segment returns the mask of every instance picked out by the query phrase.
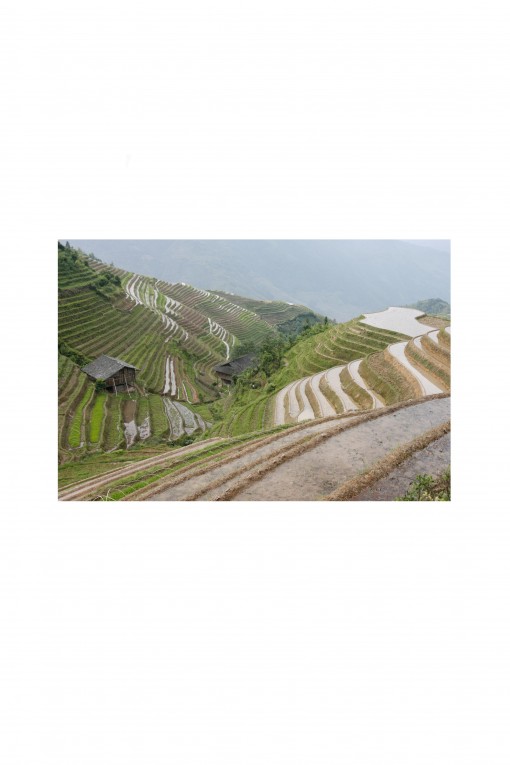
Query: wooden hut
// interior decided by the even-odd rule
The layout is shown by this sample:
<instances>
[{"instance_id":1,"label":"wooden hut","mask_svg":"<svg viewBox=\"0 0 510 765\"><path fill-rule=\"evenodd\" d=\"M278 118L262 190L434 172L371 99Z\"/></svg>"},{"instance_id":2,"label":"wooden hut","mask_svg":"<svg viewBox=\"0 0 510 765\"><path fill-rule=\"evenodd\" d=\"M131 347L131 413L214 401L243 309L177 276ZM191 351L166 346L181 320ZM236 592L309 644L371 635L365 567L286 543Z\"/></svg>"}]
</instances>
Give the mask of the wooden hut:
<instances>
[{"instance_id":1,"label":"wooden hut","mask_svg":"<svg viewBox=\"0 0 510 765\"><path fill-rule=\"evenodd\" d=\"M116 358L105 355L102 355L81 369L86 373L91 380L104 382L105 386L108 390L120 391L127 390L135 384L136 372L138 369L124 361Z\"/></svg>"},{"instance_id":2,"label":"wooden hut","mask_svg":"<svg viewBox=\"0 0 510 765\"><path fill-rule=\"evenodd\" d=\"M250 353L243 356L220 365L215 365L214 370L218 377L224 382L228 384L233 384L234 378L246 370L255 366L257 357L255 353Z\"/></svg>"}]
</instances>

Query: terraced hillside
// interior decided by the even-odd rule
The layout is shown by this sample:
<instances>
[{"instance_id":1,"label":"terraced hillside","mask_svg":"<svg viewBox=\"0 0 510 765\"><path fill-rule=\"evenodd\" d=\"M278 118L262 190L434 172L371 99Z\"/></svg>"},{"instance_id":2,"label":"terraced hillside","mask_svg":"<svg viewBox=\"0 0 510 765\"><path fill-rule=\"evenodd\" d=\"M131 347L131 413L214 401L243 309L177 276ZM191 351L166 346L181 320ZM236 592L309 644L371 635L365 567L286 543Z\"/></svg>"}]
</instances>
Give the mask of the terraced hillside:
<instances>
[{"instance_id":1,"label":"terraced hillside","mask_svg":"<svg viewBox=\"0 0 510 765\"><path fill-rule=\"evenodd\" d=\"M334 325L301 306L281 302L269 303L167 282L115 269L90 256L59 245L59 351L58 366L60 494L62 500L234 500L392 499L397 486L403 495L418 468L432 472L445 469L449 459L450 328L446 319L425 317L418 309L393 308ZM108 393L101 383L92 382L80 369L102 353L122 359L137 368L137 384L127 392ZM257 349L257 365L236 378L231 387L220 384L212 371L215 365L235 356L250 344Z\"/></svg>"},{"instance_id":2,"label":"terraced hillside","mask_svg":"<svg viewBox=\"0 0 510 765\"><path fill-rule=\"evenodd\" d=\"M301 379L288 385L277 394L274 410L274 425L287 424L353 411L376 409L403 401L450 390L450 357L449 344L444 338L449 336L447 332L435 329L422 336L392 344L382 351L369 354L365 358L356 360Z\"/></svg>"},{"instance_id":3,"label":"terraced hillside","mask_svg":"<svg viewBox=\"0 0 510 765\"><path fill-rule=\"evenodd\" d=\"M407 338L400 333L378 329L362 324L358 318L344 324L312 328L320 331L297 341L285 355L283 367L270 377L262 389L247 389L226 403L221 422L212 429L215 435L232 436L281 424L297 421L297 416L303 413L302 420L343 411L344 407L336 400L335 381L326 379L325 373L334 366L345 365L384 349L390 344ZM326 397L331 399L332 410L321 398L323 409L317 406L313 391L322 377L321 386ZM292 409L290 416L281 416L281 401L290 390L288 404Z\"/></svg>"},{"instance_id":4,"label":"terraced hillside","mask_svg":"<svg viewBox=\"0 0 510 765\"><path fill-rule=\"evenodd\" d=\"M140 443L152 445L187 438L204 432L212 422L210 405L219 395L213 366L235 355L235 348L248 341L258 347L267 337L277 335L275 327L253 312L218 295L183 284L172 284L113 268L90 256L59 244L59 453L61 462L92 451L108 452ZM101 354L119 358L138 368L136 391L113 396L98 388L80 371L81 367Z\"/></svg>"},{"instance_id":5,"label":"terraced hillside","mask_svg":"<svg viewBox=\"0 0 510 765\"><path fill-rule=\"evenodd\" d=\"M400 403L377 411L343 414L267 433L230 439L210 439L194 446L115 467L91 479L76 482L61 490L60 499L195 501L335 500L354 499L371 489L378 492L386 480L384 499L395 499L390 490L393 481L400 493L406 476L409 484L415 474L414 465L437 475L449 466L450 400L448 394L439 394L415 401Z\"/></svg>"},{"instance_id":6,"label":"terraced hillside","mask_svg":"<svg viewBox=\"0 0 510 765\"><path fill-rule=\"evenodd\" d=\"M296 342L285 355L283 366L260 387L254 382L255 390L249 385L225 402L221 422L213 426L212 434L222 436L233 436L286 424L292 424L351 411L375 409L433 393L449 391L450 386L448 333L427 324L427 317L412 309L393 308L339 325L316 327L314 333Z\"/></svg>"},{"instance_id":7,"label":"terraced hillside","mask_svg":"<svg viewBox=\"0 0 510 765\"><path fill-rule=\"evenodd\" d=\"M258 300L243 297L220 291L216 294L223 296L226 299L234 302L256 314L271 325L276 326L282 331L287 334L297 333L307 325L311 326L323 320L323 317L315 313L305 306L288 302L280 301Z\"/></svg>"}]
</instances>

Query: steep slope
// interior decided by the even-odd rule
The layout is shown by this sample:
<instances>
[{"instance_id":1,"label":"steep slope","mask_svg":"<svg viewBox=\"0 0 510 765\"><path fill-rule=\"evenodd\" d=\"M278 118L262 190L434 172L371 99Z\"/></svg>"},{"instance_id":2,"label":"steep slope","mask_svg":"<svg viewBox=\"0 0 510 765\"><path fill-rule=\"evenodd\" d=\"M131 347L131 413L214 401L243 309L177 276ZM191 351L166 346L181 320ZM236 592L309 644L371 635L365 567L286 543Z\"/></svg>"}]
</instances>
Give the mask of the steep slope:
<instances>
[{"instance_id":1,"label":"steep slope","mask_svg":"<svg viewBox=\"0 0 510 765\"><path fill-rule=\"evenodd\" d=\"M257 347L268 337L278 335L275 327L250 310L223 297L185 284L168 283L108 266L101 261L59 244L59 451L61 460L73 458L91 450L111 451L138 443L155 444L165 441L177 441L205 431L213 419L208 405L218 397L217 380L212 370L215 365L235 354L235 348L248 341ZM113 396L97 388L81 371L81 366L102 353L120 358L138 368L136 391Z\"/></svg>"},{"instance_id":2,"label":"steep slope","mask_svg":"<svg viewBox=\"0 0 510 765\"><path fill-rule=\"evenodd\" d=\"M172 241L72 240L75 245L129 271L144 272L167 281L182 281L209 290L221 290L264 300L277 300L303 304L340 322L364 312L381 310L390 305L407 305L432 294L449 301L450 289L450 253L408 241L388 240L341 240L337 241L317 240L252 240Z\"/></svg>"}]
</instances>

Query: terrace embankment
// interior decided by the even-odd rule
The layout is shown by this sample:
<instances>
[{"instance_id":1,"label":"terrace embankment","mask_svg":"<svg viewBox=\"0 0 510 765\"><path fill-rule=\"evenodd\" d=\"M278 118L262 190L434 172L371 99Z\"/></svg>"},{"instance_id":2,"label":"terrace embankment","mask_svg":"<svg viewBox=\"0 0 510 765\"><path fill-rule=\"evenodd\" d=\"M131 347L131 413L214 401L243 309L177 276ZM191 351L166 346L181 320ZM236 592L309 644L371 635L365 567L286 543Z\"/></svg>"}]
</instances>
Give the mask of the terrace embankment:
<instances>
[{"instance_id":1,"label":"terrace embankment","mask_svg":"<svg viewBox=\"0 0 510 765\"><path fill-rule=\"evenodd\" d=\"M390 501L402 496L406 493L417 475L430 475L436 477L442 474L450 465L450 433L448 432L412 454L385 476L369 484L358 493L349 498L353 501Z\"/></svg>"},{"instance_id":2,"label":"terrace embankment","mask_svg":"<svg viewBox=\"0 0 510 765\"><path fill-rule=\"evenodd\" d=\"M357 477L376 467L375 479L382 479L379 467L381 461L389 457L386 473L393 471L406 458L443 434L438 432L430 436L430 429L447 427L449 422L449 397L443 394L420 400L402 403L375 411L350 413L308 422L270 434L254 434L237 439L210 439L195 445L140 460L91 479L67 487L59 496L62 500L95 499L156 500L161 501L242 500L255 501L324 499ZM394 460L395 449L400 456L397 464ZM357 487L360 491L368 486L367 482Z\"/></svg>"},{"instance_id":3,"label":"terrace embankment","mask_svg":"<svg viewBox=\"0 0 510 765\"><path fill-rule=\"evenodd\" d=\"M263 465L267 465L269 461L288 457L292 449L301 448L315 437L349 425L352 417L344 417L339 424L339 417L333 417L296 427L250 444L228 455L217 464L209 465L205 471L199 467L183 481L178 477L170 480L167 486L162 490L159 486L154 486L151 494L143 497L160 501L193 500L212 500L217 498L218 492L224 492L241 476L245 479L250 476Z\"/></svg>"},{"instance_id":4,"label":"terrace embankment","mask_svg":"<svg viewBox=\"0 0 510 765\"><path fill-rule=\"evenodd\" d=\"M434 427L448 424L450 417L450 398L442 396L376 411L360 416L358 421L336 433L331 431L330 436L304 446L303 450L251 483L239 486L239 490L218 498L255 501L311 501L324 498L340 488L347 481L362 473L397 449L418 438Z\"/></svg>"},{"instance_id":5,"label":"terrace embankment","mask_svg":"<svg viewBox=\"0 0 510 765\"><path fill-rule=\"evenodd\" d=\"M301 422L319 417L334 410L339 414L343 411L379 409L386 405L447 391L450 387L450 352L448 344L451 336L443 330L432 329L429 333L409 339L389 344L382 348L365 346L365 353L363 357L289 383L275 395L274 424ZM427 327L411 317L420 331ZM375 343L373 335L364 343ZM353 326L348 328L351 334L358 328ZM397 319L401 315L396 311Z\"/></svg>"},{"instance_id":6,"label":"terrace embankment","mask_svg":"<svg viewBox=\"0 0 510 765\"><path fill-rule=\"evenodd\" d=\"M449 421L449 397L442 394L415 402L401 403L391 407L363 413L351 413L309 422L267 437L261 437L223 455L198 464L130 495L125 499L151 499L160 501L235 500L261 501L310 500L322 499L345 482L400 447L421 436L432 427L441 426Z\"/></svg>"}]
</instances>

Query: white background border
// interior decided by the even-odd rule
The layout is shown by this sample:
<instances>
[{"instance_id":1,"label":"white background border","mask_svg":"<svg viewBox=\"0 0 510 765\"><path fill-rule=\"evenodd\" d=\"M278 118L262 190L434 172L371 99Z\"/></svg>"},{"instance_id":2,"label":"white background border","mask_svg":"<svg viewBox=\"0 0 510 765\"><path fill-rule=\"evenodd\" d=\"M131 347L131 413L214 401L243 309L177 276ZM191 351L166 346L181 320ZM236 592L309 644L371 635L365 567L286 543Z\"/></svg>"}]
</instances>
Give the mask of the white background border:
<instances>
[{"instance_id":1,"label":"white background border","mask_svg":"<svg viewBox=\"0 0 510 765\"><path fill-rule=\"evenodd\" d=\"M507 462L508 449L503 330L508 291L509 64L508 25L504 4L330 2L98 3L5 4L0 48L4 115L2 206L8 231L4 243L2 305L5 334L3 384L4 505L1 528L1 762L46 765L208 764L229 765L508 763L509 673ZM452 238L453 290L453 501L450 506L367 504L100 505L56 504L56 238Z\"/></svg>"}]
</instances>

